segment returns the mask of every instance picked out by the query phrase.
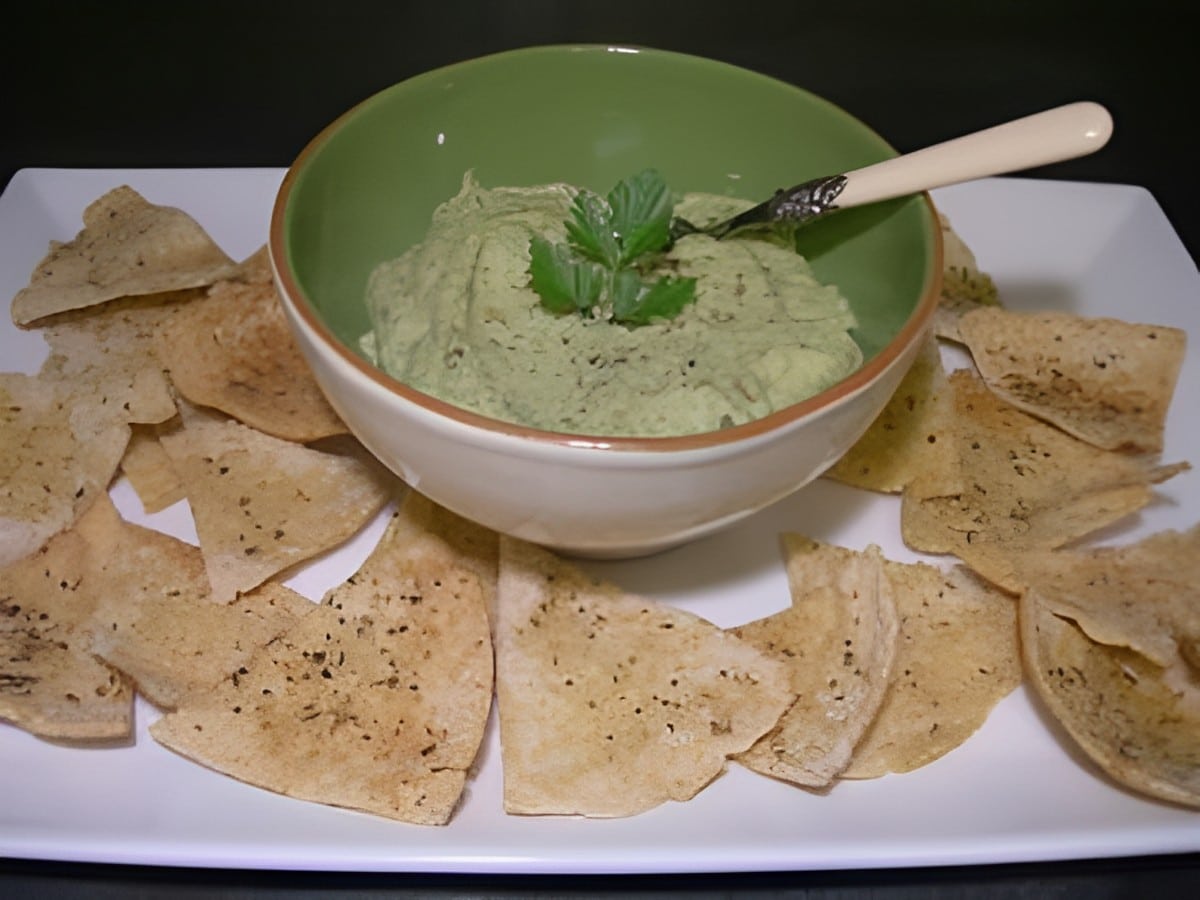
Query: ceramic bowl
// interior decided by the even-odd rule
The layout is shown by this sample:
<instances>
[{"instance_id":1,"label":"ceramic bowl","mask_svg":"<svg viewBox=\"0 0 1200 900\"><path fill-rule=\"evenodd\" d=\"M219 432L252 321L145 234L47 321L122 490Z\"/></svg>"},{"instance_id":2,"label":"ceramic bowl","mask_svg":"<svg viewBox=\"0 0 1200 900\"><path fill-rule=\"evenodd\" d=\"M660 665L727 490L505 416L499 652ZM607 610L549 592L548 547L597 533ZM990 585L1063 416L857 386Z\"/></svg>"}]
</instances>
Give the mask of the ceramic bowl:
<instances>
[{"instance_id":1,"label":"ceramic bowl","mask_svg":"<svg viewBox=\"0 0 1200 900\"><path fill-rule=\"evenodd\" d=\"M721 529L799 489L822 473L861 435L895 390L930 325L940 281L942 238L927 195L839 212L801 231L798 243L822 281L838 284L861 324L854 334L866 362L846 379L815 397L739 427L684 437L628 438L541 432L473 414L409 388L374 366L355 349L369 325L363 299L369 272L423 238L434 208L457 192L468 169L485 185L527 185L562 181L604 192L619 179L653 165L675 190L726 193L753 200L816 176L845 171L896 155L884 140L847 112L797 87L721 62L643 48L602 46L549 46L513 51L456 64L411 78L364 100L328 126L303 149L285 176L272 214L270 252L289 322L329 401L365 446L413 487L444 506L495 530L573 554L610 558L651 553Z\"/></svg>"}]
</instances>

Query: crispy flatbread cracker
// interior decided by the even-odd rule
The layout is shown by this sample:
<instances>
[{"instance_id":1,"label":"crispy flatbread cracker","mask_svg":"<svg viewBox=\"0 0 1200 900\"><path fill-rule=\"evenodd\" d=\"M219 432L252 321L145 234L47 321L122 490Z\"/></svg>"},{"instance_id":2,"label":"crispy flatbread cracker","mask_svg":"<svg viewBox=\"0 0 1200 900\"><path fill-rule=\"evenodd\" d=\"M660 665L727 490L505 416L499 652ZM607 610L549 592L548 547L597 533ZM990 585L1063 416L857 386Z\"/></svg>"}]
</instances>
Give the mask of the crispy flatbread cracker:
<instances>
[{"instance_id":1,"label":"crispy flatbread cracker","mask_svg":"<svg viewBox=\"0 0 1200 900\"><path fill-rule=\"evenodd\" d=\"M923 563L911 564L887 561L884 575L892 583L900 622L900 636L887 695L842 777L871 778L891 773L908 772L935 761L965 742L986 720L994 706L1021 683L1022 669L1017 636L1016 601L960 566L946 572Z\"/></svg>"},{"instance_id":2,"label":"crispy flatbread cracker","mask_svg":"<svg viewBox=\"0 0 1200 900\"><path fill-rule=\"evenodd\" d=\"M158 438L158 432L154 426L134 425L132 429L130 440L121 461L120 467L142 504L143 510L149 514L161 511L185 498L185 490Z\"/></svg>"},{"instance_id":3,"label":"crispy flatbread cracker","mask_svg":"<svg viewBox=\"0 0 1200 900\"><path fill-rule=\"evenodd\" d=\"M216 601L227 602L274 576L347 540L372 518L391 497L397 480L355 442L345 442L345 452L327 452L275 438L213 413L181 407L183 426L159 438L185 488Z\"/></svg>"},{"instance_id":4,"label":"crispy flatbread cracker","mask_svg":"<svg viewBox=\"0 0 1200 900\"><path fill-rule=\"evenodd\" d=\"M930 336L889 402L867 431L826 474L831 479L857 487L887 493L899 493L909 481L928 468L941 468L950 447L939 439L946 429L943 419L947 412L946 377L936 339Z\"/></svg>"},{"instance_id":5,"label":"crispy flatbread cracker","mask_svg":"<svg viewBox=\"0 0 1200 900\"><path fill-rule=\"evenodd\" d=\"M122 411L127 421L136 424L155 424L165 422L175 415L176 409L170 382L155 347L155 336L173 315L202 296L201 291L184 291L165 295L160 294L116 300L100 308L69 312L43 325L42 331L51 352L42 367L40 375L74 385L87 384L111 407Z\"/></svg>"},{"instance_id":6,"label":"crispy flatbread cracker","mask_svg":"<svg viewBox=\"0 0 1200 900\"><path fill-rule=\"evenodd\" d=\"M84 227L70 243L55 242L31 275L30 284L13 297L12 321L23 326L57 313L89 307L121 297L163 293L208 285L236 271L236 264L215 244L196 221L180 209L152 204L127 185L108 192L89 205L83 215Z\"/></svg>"},{"instance_id":7,"label":"crispy flatbread cracker","mask_svg":"<svg viewBox=\"0 0 1200 900\"><path fill-rule=\"evenodd\" d=\"M70 740L113 740L129 736L133 719L133 686L115 669L98 660L88 649L84 627L97 597L89 569L96 558L90 544L117 525L117 514L106 495L101 495L81 518L76 527L59 534L33 555L0 569L0 718L43 738Z\"/></svg>"},{"instance_id":8,"label":"crispy flatbread cracker","mask_svg":"<svg viewBox=\"0 0 1200 900\"><path fill-rule=\"evenodd\" d=\"M754 647L694 615L621 592L616 586L594 580L553 553L501 536L499 591L495 641L505 811L514 814L574 814L595 817L631 816L668 801L689 799L725 770L727 757L744 751L775 724L792 699L787 669Z\"/></svg>"},{"instance_id":9,"label":"crispy flatbread cracker","mask_svg":"<svg viewBox=\"0 0 1200 900\"><path fill-rule=\"evenodd\" d=\"M794 701L776 726L736 759L740 763L763 774L808 787L827 787L850 765L853 750L875 716L887 692L900 629L890 582L883 574L883 558L876 546L862 553L816 543L799 535L787 534L782 538L793 605L781 612L733 629L733 633L788 665Z\"/></svg>"},{"instance_id":10,"label":"crispy flatbread cracker","mask_svg":"<svg viewBox=\"0 0 1200 900\"><path fill-rule=\"evenodd\" d=\"M221 410L248 425L283 439L306 442L348 431L330 405L315 380L290 331L275 286L268 280L222 280L211 287L203 300L190 306L164 326L157 341L160 355L167 363L172 381L180 393L192 403ZM249 262L239 275L257 279L255 265Z\"/></svg>"},{"instance_id":11,"label":"crispy flatbread cracker","mask_svg":"<svg viewBox=\"0 0 1200 900\"><path fill-rule=\"evenodd\" d=\"M481 738L491 698L491 658L484 598L478 579L450 564L428 545L413 556L392 530L357 574L281 636L272 641L214 690L191 694L179 709L151 725L151 734L164 745L202 764L242 780L291 797L361 810L417 824L445 825L459 801Z\"/></svg>"},{"instance_id":12,"label":"crispy flatbread cracker","mask_svg":"<svg viewBox=\"0 0 1200 900\"><path fill-rule=\"evenodd\" d=\"M1200 680L1178 659L1164 669L1137 652L1092 641L1075 623L1054 613L1037 590L1025 592L1020 603L1021 639L1027 675L1049 710L1079 747L1116 782L1150 796L1200 809Z\"/></svg>"},{"instance_id":13,"label":"crispy flatbread cracker","mask_svg":"<svg viewBox=\"0 0 1200 900\"><path fill-rule=\"evenodd\" d=\"M1076 439L1004 402L992 393L972 371L959 369L948 378L953 405L946 438L954 449L954 463L923 474L909 483L903 494L901 522L904 541L913 549L934 553L954 553L983 575L1014 592L1020 588L1020 579L1012 569L1012 558L1030 549L1054 549L1112 523L1146 505L1153 497L1152 486L1188 468L1186 463L1159 466L1145 460L1101 450Z\"/></svg>"},{"instance_id":14,"label":"crispy flatbread cracker","mask_svg":"<svg viewBox=\"0 0 1200 900\"><path fill-rule=\"evenodd\" d=\"M1000 302L997 288L991 276L980 269L974 253L953 227L946 216L938 213L943 241L943 280L939 306L933 319L933 333L939 337L959 341L958 324L962 316L975 309L998 306Z\"/></svg>"},{"instance_id":15,"label":"crispy flatbread cracker","mask_svg":"<svg viewBox=\"0 0 1200 900\"><path fill-rule=\"evenodd\" d=\"M1200 637L1200 524L1184 532L1164 531L1123 546L1023 554L1015 566L1026 589L1037 593L1039 602L1052 614L1071 619L1093 642L1132 649L1160 667L1167 668L1182 655L1187 662L1192 654L1191 648Z\"/></svg>"},{"instance_id":16,"label":"crispy flatbread cracker","mask_svg":"<svg viewBox=\"0 0 1200 900\"><path fill-rule=\"evenodd\" d=\"M171 536L124 521L114 521L92 550L97 559L89 570L96 595L94 609L84 625L90 651L134 680L138 691L157 706L172 709L190 692L213 687L248 659L252 653L289 627L297 618L315 608L312 602L281 585L266 584L228 604L213 603L201 550Z\"/></svg>"},{"instance_id":17,"label":"crispy flatbread cracker","mask_svg":"<svg viewBox=\"0 0 1200 900\"><path fill-rule=\"evenodd\" d=\"M1165 421L1186 350L1186 334L1180 329L1157 325L1137 324L1110 318L1089 318L1058 311L1020 313L990 307L969 312L959 323L960 334L987 385L1011 404L1060 427L1068 433L1104 449L1154 453L1162 452Z\"/></svg>"},{"instance_id":18,"label":"crispy flatbread cracker","mask_svg":"<svg viewBox=\"0 0 1200 900\"><path fill-rule=\"evenodd\" d=\"M0 565L5 565L37 551L50 537L71 525L107 487L115 474L129 438L129 425L85 385L76 391L64 384L18 373L0 373L0 478Z\"/></svg>"}]
</instances>

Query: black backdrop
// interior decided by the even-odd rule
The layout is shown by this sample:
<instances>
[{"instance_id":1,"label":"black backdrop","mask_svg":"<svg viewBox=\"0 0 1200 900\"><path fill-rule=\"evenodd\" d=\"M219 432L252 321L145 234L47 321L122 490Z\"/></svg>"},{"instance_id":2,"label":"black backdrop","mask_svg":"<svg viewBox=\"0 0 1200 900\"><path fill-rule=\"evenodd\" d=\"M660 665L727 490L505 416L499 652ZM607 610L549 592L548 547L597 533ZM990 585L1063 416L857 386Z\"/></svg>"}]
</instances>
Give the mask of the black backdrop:
<instances>
[{"instance_id":1,"label":"black backdrop","mask_svg":"<svg viewBox=\"0 0 1200 900\"><path fill-rule=\"evenodd\" d=\"M900 150L908 150L1063 102L1093 98L1111 107L1116 123L1114 139L1099 155L1033 172L1038 176L1138 184L1154 193L1196 257L1200 234L1195 153L1196 17L1191 4L1172 0L1011 0L979 4L960 0L789 0L657 2L653 0L442 0L435 2L276 0L186 0L33 3L12 12L0 64L0 183L25 166L285 166L312 135L344 109L383 87L433 66L518 46L563 42L624 42L710 56L761 71L822 94L868 122Z\"/></svg>"},{"instance_id":2,"label":"black backdrop","mask_svg":"<svg viewBox=\"0 0 1200 900\"><path fill-rule=\"evenodd\" d=\"M29 1L6 6L0 62L0 186L22 167L284 166L319 129L347 107L397 80L449 62L520 46L560 42L629 43L706 55L761 71L822 94L866 121L903 151L1064 102L1090 98L1109 105L1117 125L1113 141L1097 156L1042 169L1036 176L1143 185L1155 195L1197 259L1200 240L1194 89L1198 51L1193 4L1174 0L992 0L825 0L693 0L689 2L512 0L415 2L283 0ZM634 884L644 896L682 891L697 896L909 897L1012 896L1183 896L1200 875L1200 856L954 870L651 879ZM125 896L238 896L275 892L347 897L404 891L405 896L520 896L533 891L571 897L613 892L632 885L612 879L583 885L556 880L497 882L360 877L142 871L0 861L0 895Z\"/></svg>"}]
</instances>

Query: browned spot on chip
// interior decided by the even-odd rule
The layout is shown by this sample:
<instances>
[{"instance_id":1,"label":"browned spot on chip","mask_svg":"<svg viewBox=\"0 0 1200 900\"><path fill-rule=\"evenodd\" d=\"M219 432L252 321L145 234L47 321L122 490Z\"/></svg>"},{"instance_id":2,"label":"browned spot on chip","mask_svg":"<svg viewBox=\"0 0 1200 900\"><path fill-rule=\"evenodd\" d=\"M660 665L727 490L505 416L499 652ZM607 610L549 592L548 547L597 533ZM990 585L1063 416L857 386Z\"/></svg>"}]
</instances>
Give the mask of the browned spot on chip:
<instances>
[{"instance_id":1,"label":"browned spot on chip","mask_svg":"<svg viewBox=\"0 0 1200 900\"><path fill-rule=\"evenodd\" d=\"M1158 325L1136 324L1109 318L1088 318L1065 312L1017 313L995 308L976 310L963 317L959 325L961 337L970 350L982 376L990 388L1013 405L1054 424L1076 437L1105 449L1156 453L1162 451L1164 424L1185 353L1186 337L1182 330Z\"/></svg>"},{"instance_id":2,"label":"browned spot on chip","mask_svg":"<svg viewBox=\"0 0 1200 900\"><path fill-rule=\"evenodd\" d=\"M215 244L194 219L179 209L151 204L126 185L98 197L83 213L84 228L69 243L53 243L46 257L36 266L28 286L13 298L12 318L19 325L26 325L50 315L91 306L121 297L163 293L207 285L236 271L235 263Z\"/></svg>"},{"instance_id":3,"label":"browned spot on chip","mask_svg":"<svg viewBox=\"0 0 1200 900\"><path fill-rule=\"evenodd\" d=\"M547 551L502 536L496 631L497 686L504 774L504 810L518 814L574 814L598 817L630 816L671 800L688 800L724 770L727 757L743 751L775 724L792 699L786 668L747 643L693 615L621 592L616 586L599 582Z\"/></svg>"},{"instance_id":4,"label":"browned spot on chip","mask_svg":"<svg viewBox=\"0 0 1200 900\"><path fill-rule=\"evenodd\" d=\"M755 771L808 787L826 787L850 765L853 749L876 715L887 690L899 632L891 583L882 575L883 558L875 546L862 553L816 543L796 535L785 535L783 539L792 603L788 609L732 630L737 635L787 665L794 701L776 726L736 760Z\"/></svg>"}]
</instances>

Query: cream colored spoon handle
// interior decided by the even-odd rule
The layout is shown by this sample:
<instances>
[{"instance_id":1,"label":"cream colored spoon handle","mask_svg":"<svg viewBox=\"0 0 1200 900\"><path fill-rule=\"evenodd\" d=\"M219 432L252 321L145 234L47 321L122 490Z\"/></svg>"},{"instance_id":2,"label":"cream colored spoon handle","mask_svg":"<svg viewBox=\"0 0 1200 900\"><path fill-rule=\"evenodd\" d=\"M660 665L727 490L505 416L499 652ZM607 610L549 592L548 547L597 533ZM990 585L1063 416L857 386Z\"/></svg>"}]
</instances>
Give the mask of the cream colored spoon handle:
<instances>
[{"instance_id":1,"label":"cream colored spoon handle","mask_svg":"<svg viewBox=\"0 0 1200 900\"><path fill-rule=\"evenodd\" d=\"M1076 102L1024 117L846 173L844 186L834 202L838 208L846 208L929 190L979 178L1009 173L1088 155L1104 147L1112 133L1112 119L1105 107L1093 102Z\"/></svg>"}]
</instances>

